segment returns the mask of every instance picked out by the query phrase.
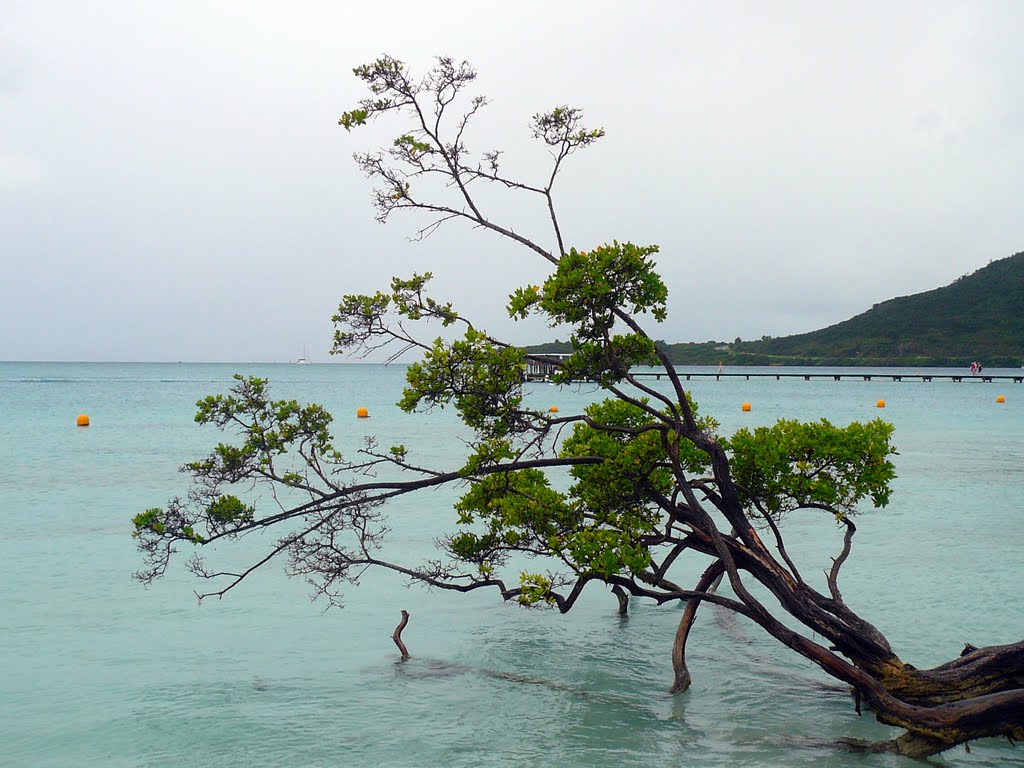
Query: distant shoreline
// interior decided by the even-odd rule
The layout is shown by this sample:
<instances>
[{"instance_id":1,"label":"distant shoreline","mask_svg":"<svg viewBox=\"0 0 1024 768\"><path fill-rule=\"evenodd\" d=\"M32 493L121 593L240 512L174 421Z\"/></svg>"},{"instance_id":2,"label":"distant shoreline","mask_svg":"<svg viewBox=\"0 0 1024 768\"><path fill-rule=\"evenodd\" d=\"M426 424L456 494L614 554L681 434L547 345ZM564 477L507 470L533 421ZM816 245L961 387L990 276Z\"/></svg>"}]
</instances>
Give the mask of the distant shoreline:
<instances>
[{"instance_id":1,"label":"distant shoreline","mask_svg":"<svg viewBox=\"0 0 1024 768\"><path fill-rule=\"evenodd\" d=\"M784 367L826 367L937 368L960 368L969 369L972 361L980 361L985 368L1005 368L1020 369L1024 364L1024 354L972 355L936 355L892 358L871 357L857 358L842 356L828 357L778 356L752 352L738 352L727 349L708 349L707 344L678 344L665 347L670 361L674 366L707 366ZM568 344L545 344L525 347L529 354L567 354L573 352Z\"/></svg>"}]
</instances>

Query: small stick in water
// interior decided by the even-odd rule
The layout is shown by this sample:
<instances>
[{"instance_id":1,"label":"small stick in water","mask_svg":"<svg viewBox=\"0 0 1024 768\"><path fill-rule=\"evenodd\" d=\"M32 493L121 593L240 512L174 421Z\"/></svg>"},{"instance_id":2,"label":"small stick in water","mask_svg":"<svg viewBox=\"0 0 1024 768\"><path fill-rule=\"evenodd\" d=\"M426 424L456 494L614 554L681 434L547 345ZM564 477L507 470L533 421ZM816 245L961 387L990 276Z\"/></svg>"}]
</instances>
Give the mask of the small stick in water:
<instances>
[{"instance_id":1,"label":"small stick in water","mask_svg":"<svg viewBox=\"0 0 1024 768\"><path fill-rule=\"evenodd\" d=\"M411 658L408 650L401 638L401 635L409 620L409 612L403 609L401 613L402 618L392 635L392 638L401 653L403 660Z\"/></svg>"}]
</instances>

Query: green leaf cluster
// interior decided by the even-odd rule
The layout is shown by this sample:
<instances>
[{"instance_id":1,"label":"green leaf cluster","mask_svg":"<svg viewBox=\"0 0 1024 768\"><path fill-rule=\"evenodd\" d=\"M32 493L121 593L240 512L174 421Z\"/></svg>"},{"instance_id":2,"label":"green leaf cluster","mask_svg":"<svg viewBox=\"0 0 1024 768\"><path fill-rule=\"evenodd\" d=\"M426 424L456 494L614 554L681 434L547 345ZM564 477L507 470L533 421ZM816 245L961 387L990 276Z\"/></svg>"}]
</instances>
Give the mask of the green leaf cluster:
<instances>
[{"instance_id":1,"label":"green leaf cluster","mask_svg":"<svg viewBox=\"0 0 1024 768\"><path fill-rule=\"evenodd\" d=\"M868 497L876 508L887 506L891 492L890 483L896 477L894 464L887 458L897 453L891 442L893 427L880 419L838 427L824 419L806 424L795 420L781 420L772 426L740 430L725 442L731 453L730 465L733 478L740 489L745 503L759 506L775 518L800 507L817 506L842 514L853 514L859 502Z\"/></svg>"},{"instance_id":2,"label":"green leaf cluster","mask_svg":"<svg viewBox=\"0 0 1024 768\"><path fill-rule=\"evenodd\" d=\"M597 456L603 459L602 463L571 466L570 473L576 482L569 491L599 518L611 509L621 514L638 513L648 504L652 490L664 496L671 496L675 481L668 463L667 445L673 445L681 467L688 473L699 474L708 470L710 457L690 441L666 430L662 424L652 422L651 415L640 406L617 399L608 399L588 406L584 411L591 421L577 423L571 436L564 441L560 453L563 457ZM718 428L718 422L711 417L698 417L698 426L709 434ZM690 407L696 418L698 405L688 397ZM638 401L647 406L648 399Z\"/></svg>"},{"instance_id":3,"label":"green leaf cluster","mask_svg":"<svg viewBox=\"0 0 1024 768\"><path fill-rule=\"evenodd\" d=\"M239 498L233 495L221 495L207 506L205 513L207 519L214 529L223 529L253 522L255 508L242 502Z\"/></svg>"},{"instance_id":4,"label":"green leaf cluster","mask_svg":"<svg viewBox=\"0 0 1024 768\"><path fill-rule=\"evenodd\" d=\"M559 457L598 460L571 466L569 473L573 483L565 494L552 489L545 474L534 469L489 475L477 481L456 505L460 525L477 528L458 533L449 540L449 549L457 558L477 564L502 565L511 551L558 558L577 574L606 580L617 574L638 574L651 564L650 539L661 513L651 499L652 493L671 496L675 481L667 463L667 446L673 438L664 435L663 425L641 406L613 398L587 407L588 422L579 422L560 448ZM680 462L689 472L705 471L710 458L689 441L681 440L677 451ZM478 459L466 468L471 472L486 463L512 457L507 442L481 445ZM544 600L543 582L535 582L530 574L522 574L532 586L524 595L532 604ZM714 429L718 423L705 417L700 422L703 428Z\"/></svg>"},{"instance_id":5,"label":"green leaf cluster","mask_svg":"<svg viewBox=\"0 0 1024 768\"><path fill-rule=\"evenodd\" d=\"M404 100L400 97L415 94L419 88L409 82L405 65L398 59L385 55L370 63L355 67L352 72L366 84L371 93L379 98L367 98L360 101L357 107L342 114L338 123L348 131L357 126L365 125L370 119L382 113L403 106Z\"/></svg>"},{"instance_id":6,"label":"green leaf cluster","mask_svg":"<svg viewBox=\"0 0 1024 768\"><path fill-rule=\"evenodd\" d=\"M301 470L321 473L335 469L343 459L333 447L330 426L333 417L317 403L300 406L295 400L271 400L266 379L234 375L235 383L229 393L210 396L197 401L196 422L235 431L242 438L239 444L219 443L207 457L185 464L182 470L191 474L197 482L187 504L176 498L165 508L151 508L133 517L134 536L150 542L156 539L181 540L201 544L210 537L231 534L255 521L255 507L230 494L221 492L223 487L245 482L267 481L288 487L308 489L308 477L302 472L287 467L297 463Z\"/></svg>"},{"instance_id":7,"label":"green leaf cluster","mask_svg":"<svg viewBox=\"0 0 1024 768\"><path fill-rule=\"evenodd\" d=\"M557 602L553 592L553 581L551 577L543 574L522 572L520 576L520 593L518 597L519 604L525 606L535 606L542 603L551 607Z\"/></svg>"},{"instance_id":8,"label":"green leaf cluster","mask_svg":"<svg viewBox=\"0 0 1024 768\"><path fill-rule=\"evenodd\" d=\"M209 396L197 402L196 423L213 424L221 428L232 426L237 428L245 439L241 445L219 444L210 456L184 466L192 474L212 481L233 483L269 469L274 457L283 455L294 449L335 461L341 457L333 448L330 430L332 415L319 404L300 405L296 400L269 400L267 379L237 375L233 377L237 383L227 395L221 394Z\"/></svg>"},{"instance_id":9,"label":"green leaf cluster","mask_svg":"<svg viewBox=\"0 0 1024 768\"><path fill-rule=\"evenodd\" d=\"M432 273L428 272L421 275L414 273L410 279L393 278L391 284L391 300L397 313L411 320L418 320L424 318L440 319L444 328L457 321L458 317L450 302L443 304L426 295L424 291L427 284L433 277Z\"/></svg>"},{"instance_id":10,"label":"green leaf cluster","mask_svg":"<svg viewBox=\"0 0 1024 768\"><path fill-rule=\"evenodd\" d=\"M409 366L406 377L407 385L398 404L406 412L453 403L465 424L476 430L483 439L499 439L525 428L525 416L521 409L524 354L520 348L497 345L482 332L469 327L461 338L449 343L437 338L422 360Z\"/></svg>"},{"instance_id":11,"label":"green leaf cluster","mask_svg":"<svg viewBox=\"0 0 1024 768\"><path fill-rule=\"evenodd\" d=\"M650 565L650 551L644 538L653 529L653 516L642 509L603 510L599 516L585 514L579 499L552 489L545 474L534 468L489 475L476 482L454 507L459 513L459 524L476 530L464 530L450 537L447 548L454 557L487 569L503 566L513 552L558 558L578 574L606 579L620 573L638 573ZM536 581L535 575L523 572L520 578L533 585L527 593L529 605L545 599L543 585L550 589L550 581Z\"/></svg>"},{"instance_id":12,"label":"green leaf cluster","mask_svg":"<svg viewBox=\"0 0 1024 768\"><path fill-rule=\"evenodd\" d=\"M132 517L134 530L132 536L136 539L143 531L150 531L159 535L165 533L166 528L166 524L164 520L163 509L159 508L150 508Z\"/></svg>"},{"instance_id":13,"label":"green leaf cluster","mask_svg":"<svg viewBox=\"0 0 1024 768\"><path fill-rule=\"evenodd\" d=\"M605 136L604 128L587 129L582 126L583 112L580 108L563 105L553 108L550 112L534 114L531 123L531 131L534 137L540 139L549 146L556 147L563 156L571 153L577 149L587 147Z\"/></svg>"},{"instance_id":14,"label":"green leaf cluster","mask_svg":"<svg viewBox=\"0 0 1024 768\"><path fill-rule=\"evenodd\" d=\"M388 315L392 312L409 320L438 319L445 328L456 322L460 318L451 303L442 303L425 294L426 287L433 276L430 272L421 274L415 273L408 279L392 277L390 293L379 291L372 295L364 294L351 294L343 296L337 311L332 317L335 329L332 353L336 354L362 347L368 349L377 341L382 346L395 340L409 344L413 343L411 339L389 328Z\"/></svg>"},{"instance_id":15,"label":"green leaf cluster","mask_svg":"<svg viewBox=\"0 0 1024 768\"><path fill-rule=\"evenodd\" d=\"M597 426L584 422L577 423L572 433L563 443L560 452L561 457L576 457L595 456L604 459L601 463L572 466L569 473L576 481L569 492L599 520L603 521L613 514L617 516L643 515L652 489L670 495L673 482L671 470L666 466L667 455L662 439L662 432L657 429L642 430L650 424L650 416L641 408L625 401L607 399L587 407L584 412Z\"/></svg>"},{"instance_id":16,"label":"green leaf cluster","mask_svg":"<svg viewBox=\"0 0 1024 768\"><path fill-rule=\"evenodd\" d=\"M475 482L454 506L459 515L458 523L463 526L476 526L478 531L463 531L450 538L449 547L452 554L466 562L504 565L511 551L526 551L541 555L551 554L557 551L560 542L577 528L581 521L563 494L551 488L546 474L536 469L526 469L488 475Z\"/></svg>"},{"instance_id":17,"label":"green leaf cluster","mask_svg":"<svg viewBox=\"0 0 1024 768\"><path fill-rule=\"evenodd\" d=\"M431 152L433 149L431 144L417 140L412 134L404 134L394 139L394 146L400 148L406 152L412 157Z\"/></svg>"},{"instance_id":18,"label":"green leaf cluster","mask_svg":"<svg viewBox=\"0 0 1024 768\"><path fill-rule=\"evenodd\" d=\"M622 312L651 313L659 323L666 317L667 288L657 273L651 256L659 251L656 245L641 246L614 241L595 248L589 252L573 248L560 258L555 273L541 286L530 286L518 289L510 296L508 310L511 317L521 319L532 313L542 314L553 324L568 324L574 328L570 341L574 352L554 379L558 384L581 379L592 379L608 386L620 381L631 367L656 363L657 357L654 342L644 334L635 332L620 334L613 331Z\"/></svg>"},{"instance_id":19,"label":"green leaf cluster","mask_svg":"<svg viewBox=\"0 0 1024 768\"><path fill-rule=\"evenodd\" d=\"M516 291L510 298L509 316L522 318L539 308L555 322L580 326L590 336L611 328L620 309L635 313L650 312L659 322L666 317L667 288L655 270L655 264L649 257L660 249L655 245L640 246L614 241L610 244L600 245L589 252L572 248L559 259L555 273L540 287L534 286Z\"/></svg>"}]
</instances>

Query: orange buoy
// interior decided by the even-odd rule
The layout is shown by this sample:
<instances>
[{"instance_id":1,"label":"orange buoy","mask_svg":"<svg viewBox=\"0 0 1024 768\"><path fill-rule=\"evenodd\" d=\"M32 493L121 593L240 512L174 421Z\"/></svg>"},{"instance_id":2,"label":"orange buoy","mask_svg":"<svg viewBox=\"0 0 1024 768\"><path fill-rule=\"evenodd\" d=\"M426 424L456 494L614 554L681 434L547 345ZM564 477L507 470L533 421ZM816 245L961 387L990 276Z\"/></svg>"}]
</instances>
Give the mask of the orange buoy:
<instances>
[{"instance_id":1,"label":"orange buoy","mask_svg":"<svg viewBox=\"0 0 1024 768\"><path fill-rule=\"evenodd\" d=\"M1005 396L1001 395L998 395L996 399L997 404L998 403L1005 403Z\"/></svg>"},{"instance_id":2,"label":"orange buoy","mask_svg":"<svg viewBox=\"0 0 1024 768\"><path fill-rule=\"evenodd\" d=\"M79 414L77 418L77 426L82 427L86 427L90 425L90 420L88 415L84 414Z\"/></svg>"},{"instance_id":3,"label":"orange buoy","mask_svg":"<svg viewBox=\"0 0 1024 768\"><path fill-rule=\"evenodd\" d=\"M548 409L550 413L557 413L559 409L558 408L557 406L552 406Z\"/></svg>"},{"instance_id":4,"label":"orange buoy","mask_svg":"<svg viewBox=\"0 0 1024 768\"><path fill-rule=\"evenodd\" d=\"M367 408L363 407L359 407L356 414L358 418L368 418L369 414Z\"/></svg>"},{"instance_id":5,"label":"orange buoy","mask_svg":"<svg viewBox=\"0 0 1024 768\"><path fill-rule=\"evenodd\" d=\"M885 408L886 404L884 399L879 399L876 404L876 407L881 408Z\"/></svg>"},{"instance_id":6,"label":"orange buoy","mask_svg":"<svg viewBox=\"0 0 1024 768\"><path fill-rule=\"evenodd\" d=\"M742 412L747 412L751 411L751 404L748 402L744 402L741 407Z\"/></svg>"}]
</instances>

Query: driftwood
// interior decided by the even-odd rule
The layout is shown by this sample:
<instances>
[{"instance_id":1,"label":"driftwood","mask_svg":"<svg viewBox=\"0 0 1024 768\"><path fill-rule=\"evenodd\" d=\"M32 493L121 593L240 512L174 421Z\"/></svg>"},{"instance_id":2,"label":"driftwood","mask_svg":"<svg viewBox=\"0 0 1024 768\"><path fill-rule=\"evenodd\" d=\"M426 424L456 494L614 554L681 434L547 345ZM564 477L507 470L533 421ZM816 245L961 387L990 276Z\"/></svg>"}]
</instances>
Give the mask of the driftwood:
<instances>
[{"instance_id":1,"label":"driftwood","mask_svg":"<svg viewBox=\"0 0 1024 768\"><path fill-rule=\"evenodd\" d=\"M392 634L392 638L399 650L403 660L409 659L410 655L407 648L402 639L401 635L409 620L409 612L403 609L401 612L402 619Z\"/></svg>"}]
</instances>

